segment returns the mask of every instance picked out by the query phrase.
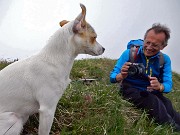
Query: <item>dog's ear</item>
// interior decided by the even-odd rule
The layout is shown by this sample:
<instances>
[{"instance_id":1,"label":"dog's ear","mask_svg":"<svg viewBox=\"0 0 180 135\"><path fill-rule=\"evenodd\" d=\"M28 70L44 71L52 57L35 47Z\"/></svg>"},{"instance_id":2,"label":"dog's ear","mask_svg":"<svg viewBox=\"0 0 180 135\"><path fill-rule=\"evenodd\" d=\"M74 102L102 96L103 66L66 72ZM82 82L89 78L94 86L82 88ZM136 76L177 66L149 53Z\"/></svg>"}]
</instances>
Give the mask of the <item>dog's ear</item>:
<instances>
[{"instance_id":1,"label":"dog's ear","mask_svg":"<svg viewBox=\"0 0 180 135\"><path fill-rule=\"evenodd\" d=\"M59 24L61 27L68 23L70 21L64 20L60 22L59 23Z\"/></svg>"},{"instance_id":2,"label":"dog's ear","mask_svg":"<svg viewBox=\"0 0 180 135\"><path fill-rule=\"evenodd\" d=\"M78 15L74 22L73 29L73 31L74 33L81 32L84 28L85 30L86 24L85 18L86 14L86 7L82 4L80 4L80 6L82 10L82 11L79 15L79 17Z\"/></svg>"}]
</instances>

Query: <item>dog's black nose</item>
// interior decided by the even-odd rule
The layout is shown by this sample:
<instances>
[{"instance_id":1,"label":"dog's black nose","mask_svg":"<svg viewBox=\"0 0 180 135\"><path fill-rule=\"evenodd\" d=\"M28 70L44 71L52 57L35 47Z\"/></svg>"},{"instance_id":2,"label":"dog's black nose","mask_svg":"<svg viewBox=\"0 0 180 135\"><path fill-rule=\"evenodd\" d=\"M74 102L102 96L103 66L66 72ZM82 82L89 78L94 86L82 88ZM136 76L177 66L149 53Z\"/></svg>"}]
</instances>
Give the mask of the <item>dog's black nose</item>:
<instances>
[{"instance_id":1,"label":"dog's black nose","mask_svg":"<svg viewBox=\"0 0 180 135\"><path fill-rule=\"evenodd\" d=\"M103 51L104 53L105 49L103 46Z\"/></svg>"}]
</instances>

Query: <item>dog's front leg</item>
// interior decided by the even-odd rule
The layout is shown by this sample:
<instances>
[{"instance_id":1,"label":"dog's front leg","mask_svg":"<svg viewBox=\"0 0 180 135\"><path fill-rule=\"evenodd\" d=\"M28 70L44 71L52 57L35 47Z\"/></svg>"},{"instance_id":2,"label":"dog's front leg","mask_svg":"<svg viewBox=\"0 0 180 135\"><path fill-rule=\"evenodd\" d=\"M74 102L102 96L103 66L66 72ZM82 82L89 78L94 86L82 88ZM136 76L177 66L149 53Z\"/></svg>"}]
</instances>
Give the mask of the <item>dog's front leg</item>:
<instances>
[{"instance_id":1,"label":"dog's front leg","mask_svg":"<svg viewBox=\"0 0 180 135\"><path fill-rule=\"evenodd\" d=\"M41 106L39 112L39 119L40 117L39 126L39 135L49 135L49 131L50 132L53 121L55 111L56 107L50 108L44 107L46 106Z\"/></svg>"},{"instance_id":2,"label":"dog's front leg","mask_svg":"<svg viewBox=\"0 0 180 135\"><path fill-rule=\"evenodd\" d=\"M39 103L40 104L39 115L39 135L49 135L49 131L50 132L53 121L54 116L57 104L59 100L59 98L58 94L56 94L52 92L48 91L47 93L45 92L41 95ZM41 96L44 94L46 94L45 96Z\"/></svg>"}]
</instances>

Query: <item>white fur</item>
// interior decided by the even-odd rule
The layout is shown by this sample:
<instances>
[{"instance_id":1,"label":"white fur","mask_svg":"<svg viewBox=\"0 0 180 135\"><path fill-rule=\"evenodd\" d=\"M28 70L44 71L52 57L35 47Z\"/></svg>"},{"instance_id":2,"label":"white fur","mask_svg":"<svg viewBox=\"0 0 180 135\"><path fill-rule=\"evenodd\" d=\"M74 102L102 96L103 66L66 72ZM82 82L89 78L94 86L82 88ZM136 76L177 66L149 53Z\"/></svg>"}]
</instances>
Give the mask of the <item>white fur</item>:
<instances>
[{"instance_id":1,"label":"white fur","mask_svg":"<svg viewBox=\"0 0 180 135\"><path fill-rule=\"evenodd\" d=\"M100 55L104 52L104 48L99 44L96 41L94 45L91 45L88 41L72 31L72 28L74 24L73 20L58 30L49 40L46 46L37 54L26 59L18 61L8 66L0 72L0 135L18 135L21 131L29 116L35 113L40 113L39 135L48 135L50 131L53 120L56 107L59 100L67 86L70 82L69 76L74 60L77 55L81 53L85 53L93 55Z\"/></svg>"}]
</instances>

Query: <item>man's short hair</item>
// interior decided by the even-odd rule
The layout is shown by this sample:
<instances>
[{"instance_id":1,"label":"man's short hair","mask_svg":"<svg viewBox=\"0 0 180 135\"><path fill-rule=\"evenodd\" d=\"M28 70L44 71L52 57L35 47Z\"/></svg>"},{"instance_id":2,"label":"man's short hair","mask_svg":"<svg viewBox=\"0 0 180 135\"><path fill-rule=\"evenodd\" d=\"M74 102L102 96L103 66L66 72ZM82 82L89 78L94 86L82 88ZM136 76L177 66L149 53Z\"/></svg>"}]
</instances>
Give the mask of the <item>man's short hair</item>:
<instances>
[{"instance_id":1,"label":"man's short hair","mask_svg":"<svg viewBox=\"0 0 180 135\"><path fill-rule=\"evenodd\" d=\"M166 45L167 47L168 41L170 38L170 29L165 25L163 25L159 23L154 23L151 28L149 28L146 32L144 36L144 40L145 39L147 35L150 30L154 30L154 31L156 34L161 33L163 32L165 35L165 40L163 44L164 48Z\"/></svg>"}]
</instances>

